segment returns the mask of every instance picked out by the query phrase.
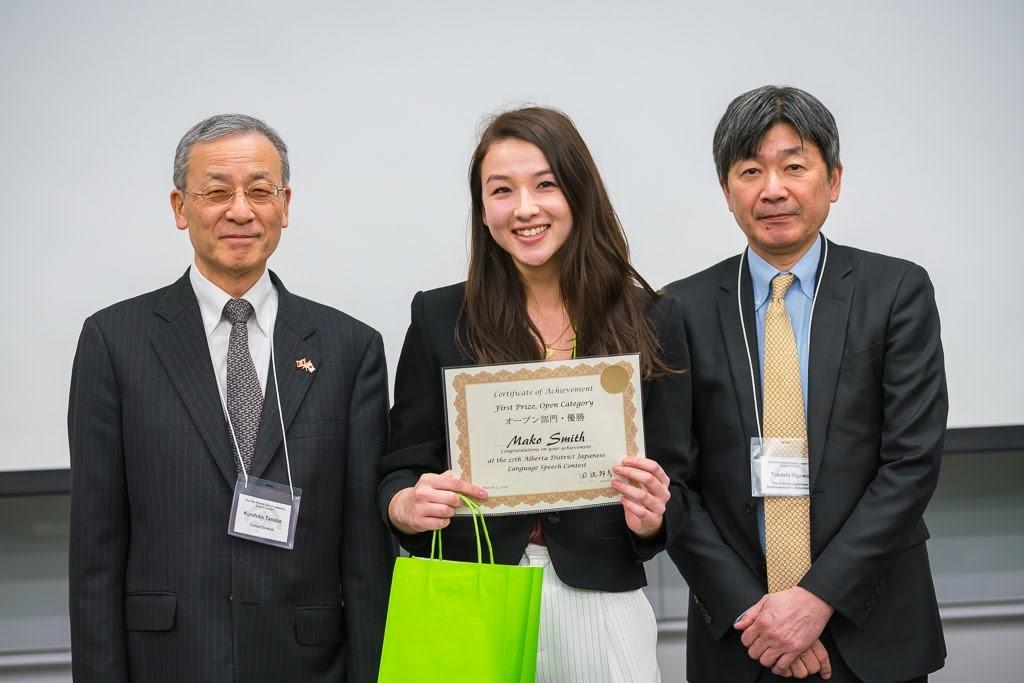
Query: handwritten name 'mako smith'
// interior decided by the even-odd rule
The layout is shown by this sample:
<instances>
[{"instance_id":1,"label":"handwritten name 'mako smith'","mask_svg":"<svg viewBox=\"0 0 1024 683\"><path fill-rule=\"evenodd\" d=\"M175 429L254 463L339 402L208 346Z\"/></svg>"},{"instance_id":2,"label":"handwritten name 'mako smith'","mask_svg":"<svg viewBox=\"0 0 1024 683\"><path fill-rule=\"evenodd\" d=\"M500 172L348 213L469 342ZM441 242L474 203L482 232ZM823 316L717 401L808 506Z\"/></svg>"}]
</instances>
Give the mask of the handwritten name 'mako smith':
<instances>
[{"instance_id":1,"label":"handwritten name 'mako smith'","mask_svg":"<svg viewBox=\"0 0 1024 683\"><path fill-rule=\"evenodd\" d=\"M514 446L535 446L539 445L552 446L558 444L563 444L582 443L586 442L585 432L581 431L575 434L564 434L557 432L548 435L548 442L545 444L540 436L533 434L523 436L519 435L513 435L506 447L507 448Z\"/></svg>"}]
</instances>

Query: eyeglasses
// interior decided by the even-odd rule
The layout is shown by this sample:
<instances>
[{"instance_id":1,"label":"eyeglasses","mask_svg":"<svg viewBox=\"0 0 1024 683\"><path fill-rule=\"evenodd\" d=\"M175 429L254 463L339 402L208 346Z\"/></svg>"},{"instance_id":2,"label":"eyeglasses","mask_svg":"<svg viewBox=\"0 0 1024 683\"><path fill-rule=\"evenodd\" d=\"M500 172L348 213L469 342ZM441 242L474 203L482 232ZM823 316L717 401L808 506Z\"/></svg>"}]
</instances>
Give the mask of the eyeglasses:
<instances>
[{"instance_id":1,"label":"eyeglasses","mask_svg":"<svg viewBox=\"0 0 1024 683\"><path fill-rule=\"evenodd\" d=\"M256 183L242 191L251 204L265 204L274 200L286 188L276 186L270 183ZM187 190L182 190L187 194L201 198L209 205L222 205L231 202L234 198L238 191L226 186L217 185L212 186L201 192L194 192Z\"/></svg>"}]
</instances>

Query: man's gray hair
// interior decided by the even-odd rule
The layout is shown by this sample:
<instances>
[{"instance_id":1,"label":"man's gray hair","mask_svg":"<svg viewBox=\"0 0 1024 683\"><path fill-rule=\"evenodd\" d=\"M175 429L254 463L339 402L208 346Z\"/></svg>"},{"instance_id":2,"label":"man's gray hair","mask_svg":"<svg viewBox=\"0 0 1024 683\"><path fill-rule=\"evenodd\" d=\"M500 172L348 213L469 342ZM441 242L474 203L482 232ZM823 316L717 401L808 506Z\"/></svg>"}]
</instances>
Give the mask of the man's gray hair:
<instances>
[{"instance_id":1,"label":"man's gray hair","mask_svg":"<svg viewBox=\"0 0 1024 683\"><path fill-rule=\"evenodd\" d=\"M764 138L771 128L780 123L788 123L794 127L802 139L812 141L821 151L830 177L840 165L838 130L833 115L817 98L799 88L768 85L742 94L730 103L718 124L713 138L713 154L719 181L726 185L729 170L736 162L755 157Z\"/></svg>"},{"instance_id":2,"label":"man's gray hair","mask_svg":"<svg viewBox=\"0 0 1024 683\"><path fill-rule=\"evenodd\" d=\"M187 177L189 157L192 146L198 142L208 142L229 136L256 133L263 135L272 143L279 153L284 186L288 186L290 175L287 146L275 130L259 119L243 114L220 114L208 118L194 125L179 141L174 158L173 181L176 188L185 191Z\"/></svg>"}]
</instances>

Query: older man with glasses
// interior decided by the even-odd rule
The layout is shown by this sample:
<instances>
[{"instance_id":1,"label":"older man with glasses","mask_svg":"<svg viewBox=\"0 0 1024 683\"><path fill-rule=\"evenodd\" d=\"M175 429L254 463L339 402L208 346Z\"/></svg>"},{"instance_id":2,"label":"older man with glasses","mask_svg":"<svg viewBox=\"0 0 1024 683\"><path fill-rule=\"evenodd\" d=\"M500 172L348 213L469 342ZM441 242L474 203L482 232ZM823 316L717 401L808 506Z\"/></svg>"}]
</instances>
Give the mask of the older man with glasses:
<instances>
[{"instance_id":1,"label":"older man with glasses","mask_svg":"<svg viewBox=\"0 0 1024 683\"><path fill-rule=\"evenodd\" d=\"M177 227L188 233L195 252L194 265L174 284L106 308L85 320L74 365L68 420L72 468L70 578L73 666L75 681L376 681L394 546L375 504L377 464L388 439L385 355L379 333L341 312L291 294L267 265L287 224L291 193L287 148L275 131L249 115L222 115L205 119L187 132L178 145L170 200Z\"/></svg>"}]
</instances>

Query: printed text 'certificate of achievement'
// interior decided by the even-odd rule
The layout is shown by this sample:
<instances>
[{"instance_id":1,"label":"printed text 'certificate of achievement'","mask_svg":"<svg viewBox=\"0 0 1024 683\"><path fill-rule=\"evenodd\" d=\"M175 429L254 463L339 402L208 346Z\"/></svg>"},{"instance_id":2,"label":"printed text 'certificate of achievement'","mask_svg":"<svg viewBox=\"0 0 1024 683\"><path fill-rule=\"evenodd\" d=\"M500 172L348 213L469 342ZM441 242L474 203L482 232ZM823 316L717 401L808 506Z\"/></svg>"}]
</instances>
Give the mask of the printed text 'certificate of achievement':
<instances>
[{"instance_id":1,"label":"printed text 'certificate of achievement'","mask_svg":"<svg viewBox=\"0 0 1024 683\"><path fill-rule=\"evenodd\" d=\"M449 455L454 476L485 488L491 496L480 504L489 514L533 512L619 503L620 494L609 485L613 475L611 468L626 456L645 456L638 354L578 359L444 369ZM467 508L459 508L458 514L468 514Z\"/></svg>"}]
</instances>

